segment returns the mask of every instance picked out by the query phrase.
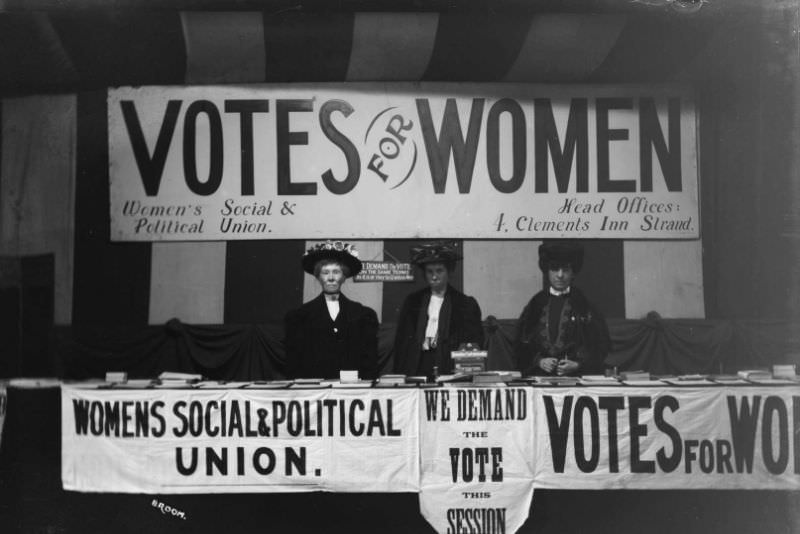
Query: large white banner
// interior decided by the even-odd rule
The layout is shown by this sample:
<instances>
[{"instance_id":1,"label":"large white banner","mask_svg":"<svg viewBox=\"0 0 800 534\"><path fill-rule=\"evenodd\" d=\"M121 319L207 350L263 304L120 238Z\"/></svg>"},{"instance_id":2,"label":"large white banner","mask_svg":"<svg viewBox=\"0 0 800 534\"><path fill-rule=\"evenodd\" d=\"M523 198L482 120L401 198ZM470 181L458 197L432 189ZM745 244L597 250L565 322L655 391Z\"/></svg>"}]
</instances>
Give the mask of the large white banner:
<instances>
[{"instance_id":1,"label":"large white banner","mask_svg":"<svg viewBox=\"0 0 800 534\"><path fill-rule=\"evenodd\" d=\"M102 390L92 386L66 385L62 387L62 472L65 488L81 491L148 492L289 491L319 490L346 491L440 491L459 502L492 508L515 480L538 487L574 489L635 488L680 489L800 489L800 388L767 386L725 387L521 387L404 389L236 390Z\"/></svg>"},{"instance_id":2,"label":"large white banner","mask_svg":"<svg viewBox=\"0 0 800 534\"><path fill-rule=\"evenodd\" d=\"M648 387L642 388L598 387L575 389L535 388L533 412L537 443L535 461L535 487L572 489L800 489L800 389L768 386L666 389Z\"/></svg>"},{"instance_id":3,"label":"large white banner","mask_svg":"<svg viewBox=\"0 0 800 534\"><path fill-rule=\"evenodd\" d=\"M534 443L532 439L531 388L486 387L482 388L453 388L431 389L420 392L425 397L420 401L421 439L421 482L420 507L423 515L437 532L451 534L466 532L516 532L528 517L533 490L533 457Z\"/></svg>"},{"instance_id":4,"label":"large white banner","mask_svg":"<svg viewBox=\"0 0 800 534\"><path fill-rule=\"evenodd\" d=\"M62 390L62 477L64 489L87 492L186 493L339 491L344 492L419 492L421 514L439 532L515 532L528 518L534 488L575 489L800 489L800 387L515 387L343 390L99 390L92 387L64 386Z\"/></svg>"},{"instance_id":5,"label":"large white banner","mask_svg":"<svg viewBox=\"0 0 800 534\"><path fill-rule=\"evenodd\" d=\"M157 87L124 87L108 91L111 239L127 241L191 240L452 237L490 239L563 237L668 239L699 237L697 125L692 93L683 86L554 86L521 84L351 83L347 84Z\"/></svg>"},{"instance_id":6,"label":"large white banner","mask_svg":"<svg viewBox=\"0 0 800 534\"><path fill-rule=\"evenodd\" d=\"M373 492L416 492L419 481L417 391L353 390L130 390L106 391L64 385L62 392L62 481L66 490L101 492L156 493L291 492L310 491Z\"/></svg>"}]
</instances>

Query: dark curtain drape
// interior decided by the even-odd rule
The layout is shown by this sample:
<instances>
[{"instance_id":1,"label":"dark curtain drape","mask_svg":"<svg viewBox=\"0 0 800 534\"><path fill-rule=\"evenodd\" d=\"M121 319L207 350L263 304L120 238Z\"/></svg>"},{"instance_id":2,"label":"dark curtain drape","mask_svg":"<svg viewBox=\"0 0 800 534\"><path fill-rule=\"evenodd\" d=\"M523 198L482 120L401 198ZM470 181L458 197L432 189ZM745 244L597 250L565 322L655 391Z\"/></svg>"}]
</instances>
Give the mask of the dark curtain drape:
<instances>
[{"instance_id":1,"label":"dark curtain drape","mask_svg":"<svg viewBox=\"0 0 800 534\"><path fill-rule=\"evenodd\" d=\"M280 335L263 325L235 325L205 326L188 325L174 319L164 325L147 327L82 329L78 330L59 329L57 343L61 348L67 377L80 379L103 376L106 371L126 371L131 378L154 377L164 371L199 373L212 379L225 380L248 379L252 380L281 378L285 355Z\"/></svg>"},{"instance_id":2,"label":"dark curtain drape","mask_svg":"<svg viewBox=\"0 0 800 534\"><path fill-rule=\"evenodd\" d=\"M647 318L640 320L610 319L608 323L613 349L606 359L607 367L617 367L619 371L632 370L644 370L654 374L729 373L745 368L766 367L775 363L796 363L797 355L788 355L787 338L791 325L790 321L733 321L690 319L663 319L652 312ZM489 317L485 324L490 369L513 369L512 346L516 328L516 320L499 320Z\"/></svg>"},{"instance_id":3,"label":"dark curtain drape","mask_svg":"<svg viewBox=\"0 0 800 534\"><path fill-rule=\"evenodd\" d=\"M285 359L282 325L189 325L174 319L163 325L145 327L78 329L58 328L55 343L65 371L65 378L80 379L103 376L108 371L126 371L131 378L153 377L164 371L196 372L214 380L263 380L283 378ZM754 367L765 367L775 363L800 363L786 360L797 357L788 355L786 345L790 321L735 321L680 319L664 319L653 314L642 320L608 320L613 348L605 363L620 370L645 370L656 374L719 373ZM484 322L489 369L504 370L515 368L512 347L517 320L499 320L491 316ZM379 329L379 370L390 373L395 325L387 322Z\"/></svg>"}]
</instances>

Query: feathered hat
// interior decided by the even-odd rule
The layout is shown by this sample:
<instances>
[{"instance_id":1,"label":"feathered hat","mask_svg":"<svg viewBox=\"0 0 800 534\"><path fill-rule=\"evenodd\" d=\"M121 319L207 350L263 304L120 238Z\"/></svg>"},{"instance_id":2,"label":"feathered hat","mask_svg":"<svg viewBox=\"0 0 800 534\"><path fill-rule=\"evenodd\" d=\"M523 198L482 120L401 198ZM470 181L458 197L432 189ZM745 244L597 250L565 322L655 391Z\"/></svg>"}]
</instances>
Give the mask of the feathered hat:
<instances>
[{"instance_id":1,"label":"feathered hat","mask_svg":"<svg viewBox=\"0 0 800 534\"><path fill-rule=\"evenodd\" d=\"M362 268L362 264L358 257L358 252L352 244L341 241L331 241L329 240L323 243L319 243L307 250L302 258L302 266L305 272L313 275L315 265L321 260L332 260L347 266L350 272L348 275L352 277L359 273Z\"/></svg>"},{"instance_id":2,"label":"feathered hat","mask_svg":"<svg viewBox=\"0 0 800 534\"><path fill-rule=\"evenodd\" d=\"M410 248L410 254L411 262L420 267L430 263L453 263L463 258L457 250L457 246L455 242L439 241L420 245Z\"/></svg>"}]
</instances>

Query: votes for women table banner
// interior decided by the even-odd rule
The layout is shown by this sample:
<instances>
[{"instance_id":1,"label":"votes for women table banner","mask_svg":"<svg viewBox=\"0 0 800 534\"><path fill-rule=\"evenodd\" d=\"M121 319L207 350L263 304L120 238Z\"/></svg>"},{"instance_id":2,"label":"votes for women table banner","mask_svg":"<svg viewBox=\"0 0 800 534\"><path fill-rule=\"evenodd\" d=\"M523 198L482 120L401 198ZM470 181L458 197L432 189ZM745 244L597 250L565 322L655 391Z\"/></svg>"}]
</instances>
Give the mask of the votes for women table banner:
<instances>
[{"instance_id":1,"label":"votes for women table banner","mask_svg":"<svg viewBox=\"0 0 800 534\"><path fill-rule=\"evenodd\" d=\"M536 437L534 482L536 487L572 489L800 489L800 388L793 386L712 387L646 387L536 388L534 396L533 417Z\"/></svg>"}]
</instances>

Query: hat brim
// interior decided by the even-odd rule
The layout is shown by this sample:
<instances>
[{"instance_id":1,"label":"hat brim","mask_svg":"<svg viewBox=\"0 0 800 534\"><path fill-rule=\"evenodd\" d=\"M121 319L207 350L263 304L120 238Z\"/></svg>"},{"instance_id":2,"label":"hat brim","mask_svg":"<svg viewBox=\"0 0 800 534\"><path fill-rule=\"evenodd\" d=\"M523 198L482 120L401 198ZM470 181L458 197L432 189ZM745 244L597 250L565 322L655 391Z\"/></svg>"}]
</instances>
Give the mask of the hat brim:
<instances>
[{"instance_id":1,"label":"hat brim","mask_svg":"<svg viewBox=\"0 0 800 534\"><path fill-rule=\"evenodd\" d=\"M359 259L344 251L334 250L322 250L310 252L302 257L302 266L305 272L314 276L314 266L321 260L331 260L346 266L350 272L349 276L354 278L362 269L362 264Z\"/></svg>"},{"instance_id":2,"label":"hat brim","mask_svg":"<svg viewBox=\"0 0 800 534\"><path fill-rule=\"evenodd\" d=\"M566 242L545 242L539 246L539 267L544 272L548 271L550 265L570 265L576 274L582 269L583 263L584 251L582 245Z\"/></svg>"},{"instance_id":3,"label":"hat brim","mask_svg":"<svg viewBox=\"0 0 800 534\"><path fill-rule=\"evenodd\" d=\"M414 264L421 267L422 266L433 263L454 263L462 259L462 256L455 254L439 254L441 255L429 256L413 261Z\"/></svg>"}]
</instances>

